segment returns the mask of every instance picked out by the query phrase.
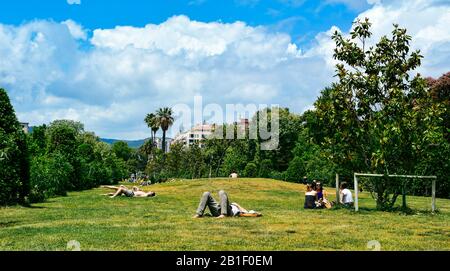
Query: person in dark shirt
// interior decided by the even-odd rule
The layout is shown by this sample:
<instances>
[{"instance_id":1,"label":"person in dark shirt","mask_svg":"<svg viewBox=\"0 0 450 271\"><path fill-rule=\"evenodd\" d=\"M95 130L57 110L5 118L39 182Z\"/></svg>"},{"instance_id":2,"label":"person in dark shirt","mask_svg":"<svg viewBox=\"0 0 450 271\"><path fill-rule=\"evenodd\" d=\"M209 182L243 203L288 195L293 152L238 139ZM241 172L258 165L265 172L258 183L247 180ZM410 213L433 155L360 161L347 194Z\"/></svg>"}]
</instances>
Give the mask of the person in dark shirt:
<instances>
[{"instance_id":1,"label":"person in dark shirt","mask_svg":"<svg viewBox=\"0 0 450 271\"><path fill-rule=\"evenodd\" d=\"M307 184L306 188L305 199L304 208L307 209L315 209L316 207L316 203L317 193L313 188L311 184Z\"/></svg>"}]
</instances>

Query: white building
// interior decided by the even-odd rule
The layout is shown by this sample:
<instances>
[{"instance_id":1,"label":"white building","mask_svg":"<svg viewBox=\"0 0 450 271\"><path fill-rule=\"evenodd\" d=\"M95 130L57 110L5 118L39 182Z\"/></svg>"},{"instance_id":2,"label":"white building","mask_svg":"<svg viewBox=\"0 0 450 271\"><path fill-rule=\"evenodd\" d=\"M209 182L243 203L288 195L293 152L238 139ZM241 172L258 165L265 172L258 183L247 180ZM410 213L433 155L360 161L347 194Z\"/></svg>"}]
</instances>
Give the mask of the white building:
<instances>
[{"instance_id":1,"label":"white building","mask_svg":"<svg viewBox=\"0 0 450 271\"><path fill-rule=\"evenodd\" d=\"M185 132L179 133L173 140L171 144L180 143L186 146L189 146L194 144L195 143L199 143L199 146L202 147L202 143L201 142L209 136L212 135L215 129L216 125L214 124L200 124L195 126L191 129Z\"/></svg>"},{"instance_id":2,"label":"white building","mask_svg":"<svg viewBox=\"0 0 450 271\"><path fill-rule=\"evenodd\" d=\"M193 145L195 143L202 147L202 141L206 139L213 134L216 130L216 124L209 124L203 123L205 124L199 124L195 126L191 129L185 132L181 132L173 139L171 144L180 143L186 146ZM249 127L249 119L241 119L240 122L233 123L244 133Z\"/></svg>"},{"instance_id":3,"label":"white building","mask_svg":"<svg viewBox=\"0 0 450 271\"><path fill-rule=\"evenodd\" d=\"M28 134L29 130L29 123L22 123L21 121L20 125L21 125L23 130L25 134Z\"/></svg>"}]
</instances>

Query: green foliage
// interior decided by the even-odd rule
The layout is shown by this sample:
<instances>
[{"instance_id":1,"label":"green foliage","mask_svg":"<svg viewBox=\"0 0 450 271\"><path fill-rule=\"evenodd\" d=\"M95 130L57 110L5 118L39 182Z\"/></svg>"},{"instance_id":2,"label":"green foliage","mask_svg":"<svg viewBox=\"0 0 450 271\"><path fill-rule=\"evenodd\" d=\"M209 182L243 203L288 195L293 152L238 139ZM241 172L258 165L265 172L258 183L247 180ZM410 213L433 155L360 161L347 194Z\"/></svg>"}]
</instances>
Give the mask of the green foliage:
<instances>
[{"instance_id":1,"label":"green foliage","mask_svg":"<svg viewBox=\"0 0 450 271\"><path fill-rule=\"evenodd\" d=\"M259 176L263 178L269 178L271 174L272 170L272 161L268 159L265 159L261 161L259 171Z\"/></svg>"},{"instance_id":2,"label":"green foliage","mask_svg":"<svg viewBox=\"0 0 450 271\"><path fill-rule=\"evenodd\" d=\"M320 146L314 143L311 138L310 133L308 128L303 128L300 133L295 147L293 151L294 159L290 162L285 174L286 180L290 181L299 182L302 180L303 176L310 176L312 179L321 180L323 184L332 185L336 169L335 165L326 157L324 152L321 150Z\"/></svg>"},{"instance_id":3,"label":"green foliage","mask_svg":"<svg viewBox=\"0 0 450 271\"><path fill-rule=\"evenodd\" d=\"M367 48L366 43L371 36L369 20L363 21L357 20L349 39L336 32L333 37L336 44L334 57L341 62L336 66L339 82L324 90L315 104L318 121L312 125L321 130L313 136L324 152L337 165L339 173L360 172L390 174L411 174L417 172L417 165L426 160L430 153L430 146L439 146L443 136L440 121L440 108L430 100L425 81L418 75L411 79L412 72L420 66L422 57L418 51L410 52L410 38L404 30L395 25L391 37L383 36L375 46ZM377 207L384 210L392 208L403 187L400 182L394 182L384 179L374 181L370 178L363 185L372 192L377 201ZM433 174L430 168L420 175ZM436 167L428 160L427 166ZM311 115L309 120L314 119Z\"/></svg>"},{"instance_id":4,"label":"green foliage","mask_svg":"<svg viewBox=\"0 0 450 271\"><path fill-rule=\"evenodd\" d=\"M123 159L127 153L119 143L115 150L123 157L117 157L112 147L105 143L99 141L99 138L93 133L84 131L82 123L65 120L53 121L49 126L36 127L28 138L30 153L32 153L31 166L31 191L29 197L30 201L35 202L42 201L50 197L60 195L64 195L69 191L89 189L97 186L101 184L114 184L128 176L129 170L126 163Z\"/></svg>"},{"instance_id":5,"label":"green foliage","mask_svg":"<svg viewBox=\"0 0 450 271\"><path fill-rule=\"evenodd\" d=\"M116 157L123 159L125 161L127 161L131 158L132 154L132 149L129 147L127 143L122 141L117 141L119 142L115 142L112 146L112 151L115 153Z\"/></svg>"},{"instance_id":6,"label":"green foliage","mask_svg":"<svg viewBox=\"0 0 450 271\"><path fill-rule=\"evenodd\" d=\"M145 187L145 191L155 191L158 196L152 199L138 198L132 200L125 198L110 199L99 195L110 191L106 189L98 189L71 193L66 197L57 197L48 202L36 204L33 208L12 207L8 208L0 208L0 251L56 251L67 250L67 240L75 239L81 243L83 251L148 251L183 251L187 250L206 251L214 250L241 251L353 250L357 251L372 250L367 248L367 240L380 240L383 251L449 250L448 232L450 217L450 199L437 199L439 213L433 214L429 213L431 199L423 197L408 197L408 202L415 211L416 215L407 215L397 212L380 212L373 210L375 203L368 193L363 192L358 196L361 214L357 215L350 209L320 209L312 211L303 209L304 186L296 184L266 179L247 179L243 178L238 181L231 181L227 178L219 178L210 180L198 179L186 181L182 180ZM190 219L195 213L202 191L212 191L216 198L217 191L225 188L232 200L247 209L252 209L263 213L263 218L228 218L222 221L206 217L200 220ZM223 231L230 234L214 235L214 241L208 242L198 237ZM330 200L334 200L334 189L326 188Z\"/></svg>"},{"instance_id":7,"label":"green foliage","mask_svg":"<svg viewBox=\"0 0 450 271\"><path fill-rule=\"evenodd\" d=\"M29 156L26 138L16 117L15 113L8 96L5 90L0 88L0 205L5 205L19 203L25 203L25 198L29 192Z\"/></svg>"},{"instance_id":8,"label":"green foliage","mask_svg":"<svg viewBox=\"0 0 450 271\"><path fill-rule=\"evenodd\" d=\"M246 177L253 178L258 176L258 169L255 163L251 162L250 162L245 166L244 173L244 177Z\"/></svg>"},{"instance_id":9,"label":"green foliage","mask_svg":"<svg viewBox=\"0 0 450 271\"><path fill-rule=\"evenodd\" d=\"M235 172L241 175L242 174L247 163L247 160L245 155L243 152L242 146L238 146L238 144L234 144L236 145L229 147L226 151L221 170L223 176L227 176L233 172ZM243 142L238 142L241 143Z\"/></svg>"},{"instance_id":10,"label":"green foliage","mask_svg":"<svg viewBox=\"0 0 450 271\"><path fill-rule=\"evenodd\" d=\"M307 175L311 176L311 174L307 174L306 171L304 158L297 156L289 163L289 166L285 173L286 179L286 180L294 182L300 182L301 179L302 181L303 176L307 176Z\"/></svg>"},{"instance_id":11,"label":"green foliage","mask_svg":"<svg viewBox=\"0 0 450 271\"><path fill-rule=\"evenodd\" d=\"M64 155L58 153L47 156L41 156L33 157L31 164L31 181L30 179L31 188L29 198L30 202L39 202L44 200L47 198L55 196L62 196L66 195L68 183L71 183L71 176L74 169Z\"/></svg>"}]
</instances>

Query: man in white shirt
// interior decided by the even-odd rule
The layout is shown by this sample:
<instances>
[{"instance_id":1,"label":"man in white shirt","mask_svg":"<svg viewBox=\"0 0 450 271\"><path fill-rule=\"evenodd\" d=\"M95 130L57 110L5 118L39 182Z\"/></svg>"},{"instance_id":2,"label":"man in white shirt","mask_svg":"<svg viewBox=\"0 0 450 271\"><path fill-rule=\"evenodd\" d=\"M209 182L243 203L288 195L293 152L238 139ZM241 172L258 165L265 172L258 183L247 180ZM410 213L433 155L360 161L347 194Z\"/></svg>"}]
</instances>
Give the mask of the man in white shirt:
<instances>
[{"instance_id":1,"label":"man in white shirt","mask_svg":"<svg viewBox=\"0 0 450 271\"><path fill-rule=\"evenodd\" d=\"M232 173L228 176L233 179L237 179L238 178L238 174L235 172Z\"/></svg>"},{"instance_id":2,"label":"man in white shirt","mask_svg":"<svg viewBox=\"0 0 450 271\"><path fill-rule=\"evenodd\" d=\"M353 199L352 192L347 188L348 186L346 182L343 182L340 186L340 203L346 206L350 206L349 207L353 206Z\"/></svg>"}]
</instances>

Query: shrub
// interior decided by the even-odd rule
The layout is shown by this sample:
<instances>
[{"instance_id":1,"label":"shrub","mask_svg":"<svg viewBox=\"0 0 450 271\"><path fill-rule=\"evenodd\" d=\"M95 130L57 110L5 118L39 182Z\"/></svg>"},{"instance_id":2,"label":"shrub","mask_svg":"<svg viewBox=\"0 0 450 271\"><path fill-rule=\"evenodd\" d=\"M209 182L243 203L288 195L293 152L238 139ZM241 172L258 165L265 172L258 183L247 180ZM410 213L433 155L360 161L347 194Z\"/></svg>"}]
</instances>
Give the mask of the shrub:
<instances>
[{"instance_id":1,"label":"shrub","mask_svg":"<svg viewBox=\"0 0 450 271\"><path fill-rule=\"evenodd\" d=\"M29 198L30 202L40 202L52 196L62 196L66 195L67 185L70 181L73 170L73 168L63 155L59 154L54 154L48 157L44 156L34 157L31 163L31 182L30 180L31 188Z\"/></svg>"},{"instance_id":2,"label":"shrub","mask_svg":"<svg viewBox=\"0 0 450 271\"><path fill-rule=\"evenodd\" d=\"M249 162L246 166L244 170L244 176L247 177L252 178L257 177L257 167L254 162Z\"/></svg>"},{"instance_id":3,"label":"shrub","mask_svg":"<svg viewBox=\"0 0 450 271\"><path fill-rule=\"evenodd\" d=\"M269 178L270 177L272 161L268 159L265 159L261 161L259 172L259 177L265 178Z\"/></svg>"},{"instance_id":4,"label":"shrub","mask_svg":"<svg viewBox=\"0 0 450 271\"><path fill-rule=\"evenodd\" d=\"M272 171L270 174L270 178L278 180L282 180L285 181L286 179L286 172L284 172Z\"/></svg>"},{"instance_id":5,"label":"shrub","mask_svg":"<svg viewBox=\"0 0 450 271\"><path fill-rule=\"evenodd\" d=\"M306 175L304 165L305 164L302 158L297 156L289 163L289 166L285 174L286 180L289 181L296 182L302 180L303 176L305 176Z\"/></svg>"}]
</instances>

